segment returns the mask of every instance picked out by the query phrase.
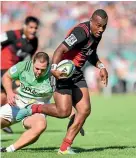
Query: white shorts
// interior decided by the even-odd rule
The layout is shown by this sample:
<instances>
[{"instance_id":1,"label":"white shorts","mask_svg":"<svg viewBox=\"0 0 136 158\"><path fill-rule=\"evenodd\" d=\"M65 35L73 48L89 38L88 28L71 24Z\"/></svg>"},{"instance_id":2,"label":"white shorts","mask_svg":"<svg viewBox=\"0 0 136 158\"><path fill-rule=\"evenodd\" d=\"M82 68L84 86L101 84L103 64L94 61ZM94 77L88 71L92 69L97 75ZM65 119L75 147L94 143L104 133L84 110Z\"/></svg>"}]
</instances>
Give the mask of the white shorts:
<instances>
[{"instance_id":1,"label":"white shorts","mask_svg":"<svg viewBox=\"0 0 136 158\"><path fill-rule=\"evenodd\" d=\"M16 118L15 120L17 114L20 109L18 106L11 106L8 104L3 105L5 106L0 107L0 118L2 118L6 120L7 120L12 123L12 124L16 122Z\"/></svg>"},{"instance_id":2,"label":"white shorts","mask_svg":"<svg viewBox=\"0 0 136 158\"><path fill-rule=\"evenodd\" d=\"M21 106L11 106L8 104L3 105L5 106L0 107L0 118L2 118L9 121L10 123L11 121L11 125L12 124L16 123L16 118L18 111L19 113L20 107ZM44 104L44 102L37 102L37 104ZM44 117L47 115L43 115Z\"/></svg>"}]
</instances>

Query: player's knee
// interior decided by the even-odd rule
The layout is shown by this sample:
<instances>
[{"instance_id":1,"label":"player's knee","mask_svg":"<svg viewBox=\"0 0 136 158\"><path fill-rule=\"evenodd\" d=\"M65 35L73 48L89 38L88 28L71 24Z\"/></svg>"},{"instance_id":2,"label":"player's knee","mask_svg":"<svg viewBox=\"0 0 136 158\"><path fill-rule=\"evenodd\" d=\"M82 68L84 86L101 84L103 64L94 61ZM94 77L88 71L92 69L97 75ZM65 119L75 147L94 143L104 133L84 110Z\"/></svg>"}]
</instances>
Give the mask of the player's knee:
<instances>
[{"instance_id":1,"label":"player's knee","mask_svg":"<svg viewBox=\"0 0 136 158\"><path fill-rule=\"evenodd\" d=\"M90 108L86 110L85 115L88 117L91 113L91 108Z\"/></svg>"},{"instance_id":2,"label":"player's knee","mask_svg":"<svg viewBox=\"0 0 136 158\"><path fill-rule=\"evenodd\" d=\"M35 125L31 128L33 128L36 135L38 135L45 131L46 127L47 127L46 122L42 120L43 121L37 121L37 123L35 123Z\"/></svg>"},{"instance_id":3,"label":"player's knee","mask_svg":"<svg viewBox=\"0 0 136 158\"><path fill-rule=\"evenodd\" d=\"M82 116L87 117L91 114L91 108L89 106L88 108L82 109L80 113Z\"/></svg>"},{"instance_id":4,"label":"player's knee","mask_svg":"<svg viewBox=\"0 0 136 158\"><path fill-rule=\"evenodd\" d=\"M59 114L60 118L66 118L70 116L71 112L71 108L63 108L59 109Z\"/></svg>"}]
</instances>

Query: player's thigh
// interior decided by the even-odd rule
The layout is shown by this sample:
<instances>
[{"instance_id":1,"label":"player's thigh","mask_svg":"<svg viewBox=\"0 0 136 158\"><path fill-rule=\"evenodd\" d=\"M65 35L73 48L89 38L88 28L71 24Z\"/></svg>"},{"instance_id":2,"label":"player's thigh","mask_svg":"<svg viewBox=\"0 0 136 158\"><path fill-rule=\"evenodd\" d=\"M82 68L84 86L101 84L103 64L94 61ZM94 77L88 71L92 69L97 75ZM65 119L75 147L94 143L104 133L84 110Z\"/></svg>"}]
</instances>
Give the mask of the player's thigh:
<instances>
[{"instance_id":1,"label":"player's thigh","mask_svg":"<svg viewBox=\"0 0 136 158\"><path fill-rule=\"evenodd\" d=\"M63 111L70 111L71 113L72 105L72 95L67 93L65 93L65 89L64 88L64 93L58 92L60 91L55 91L53 96L55 101L55 103L58 109L62 110Z\"/></svg>"},{"instance_id":2,"label":"player's thigh","mask_svg":"<svg viewBox=\"0 0 136 158\"><path fill-rule=\"evenodd\" d=\"M82 114L89 115L91 111L91 104L90 99L89 92L87 87L81 87L83 88L76 87L78 88L74 88L73 91L73 99L74 105L78 113Z\"/></svg>"},{"instance_id":3,"label":"player's thigh","mask_svg":"<svg viewBox=\"0 0 136 158\"><path fill-rule=\"evenodd\" d=\"M23 123L23 125L26 129L35 128L43 130L46 128L47 124L46 118L45 115L41 114L37 114L37 113L33 115L26 118L22 121Z\"/></svg>"}]
</instances>

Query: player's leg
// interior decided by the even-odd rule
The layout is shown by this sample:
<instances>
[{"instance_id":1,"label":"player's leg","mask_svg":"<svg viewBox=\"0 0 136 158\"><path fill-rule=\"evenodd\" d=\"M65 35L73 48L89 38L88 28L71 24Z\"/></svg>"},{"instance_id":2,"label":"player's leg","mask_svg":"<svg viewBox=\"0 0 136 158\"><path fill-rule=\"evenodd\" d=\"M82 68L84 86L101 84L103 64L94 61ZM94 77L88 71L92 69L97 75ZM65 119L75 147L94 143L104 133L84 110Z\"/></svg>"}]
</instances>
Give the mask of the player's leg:
<instances>
[{"instance_id":1,"label":"player's leg","mask_svg":"<svg viewBox=\"0 0 136 158\"><path fill-rule=\"evenodd\" d=\"M24 119L23 123L24 127L28 130L24 132L17 141L8 147L6 149L7 152L14 152L14 151L24 147L37 141L39 137L46 128L47 125L46 120L44 115L40 114L35 114L31 116L28 116L30 117Z\"/></svg>"},{"instance_id":2,"label":"player's leg","mask_svg":"<svg viewBox=\"0 0 136 158\"><path fill-rule=\"evenodd\" d=\"M75 117L76 111L74 107L72 107L72 111L69 117L68 117L70 120L68 124L67 129L67 131L72 124L73 124ZM81 127L80 132L81 136L84 136L85 135L85 131L84 131L83 127Z\"/></svg>"},{"instance_id":3,"label":"player's leg","mask_svg":"<svg viewBox=\"0 0 136 158\"><path fill-rule=\"evenodd\" d=\"M71 84L71 79L67 79L69 80L56 80L56 86L55 91L53 96L55 101L55 104L45 104L45 106L41 105L37 106L36 104L36 106L32 106L32 109L33 113L36 113L37 110L37 113L42 113L55 117L60 118L64 118L68 117L71 113L72 105L72 98L71 93L72 95Z\"/></svg>"},{"instance_id":4,"label":"player's leg","mask_svg":"<svg viewBox=\"0 0 136 158\"><path fill-rule=\"evenodd\" d=\"M74 99L76 107L77 112L75 116L74 122L73 123L70 127L67 133L66 138L67 138L73 141L76 135L77 134L84 123L86 119L89 115L91 111L90 97L89 96L88 88L78 88L74 89L74 91L75 93L73 94L77 94Z\"/></svg>"},{"instance_id":5,"label":"player's leg","mask_svg":"<svg viewBox=\"0 0 136 158\"><path fill-rule=\"evenodd\" d=\"M66 135L60 148L59 154L60 153L64 153L62 152L66 153L65 152L68 148L69 147L70 147L74 139L79 131L83 125L86 119L89 115L91 111L90 97L89 96L88 88L84 87L86 88L75 88L73 92L74 96L74 103L76 106L77 114L76 112L75 118L73 123L69 128Z\"/></svg>"},{"instance_id":6,"label":"player's leg","mask_svg":"<svg viewBox=\"0 0 136 158\"><path fill-rule=\"evenodd\" d=\"M27 107L29 108L24 108L20 110L16 118L18 122L19 121L22 120L24 117L29 116L35 113L41 113L54 117L60 118L64 118L68 117L71 113L72 105L72 98L71 94L69 94L65 91L68 91L64 89L64 91L62 94L60 90L55 92L54 91L54 96L55 104L32 104L34 105Z\"/></svg>"},{"instance_id":7,"label":"player's leg","mask_svg":"<svg viewBox=\"0 0 136 158\"><path fill-rule=\"evenodd\" d=\"M33 105L32 108L32 113L41 113L51 116L55 117L62 118L68 117L71 113L72 105L72 98L70 94L63 94L59 91L55 91L53 96L55 101L55 104L49 104Z\"/></svg>"},{"instance_id":8,"label":"player's leg","mask_svg":"<svg viewBox=\"0 0 136 158\"><path fill-rule=\"evenodd\" d=\"M72 101L71 90L67 89L62 89L63 88L59 89L55 89L57 90L55 91L53 96L55 101L55 104L49 104L41 105L41 109L39 106L39 110L37 106L36 106L39 111L37 111L38 112L49 115L50 116L56 117L59 118L64 118L68 117L71 113L72 107ZM36 111L34 108L32 110L36 112Z\"/></svg>"},{"instance_id":9,"label":"player's leg","mask_svg":"<svg viewBox=\"0 0 136 158\"><path fill-rule=\"evenodd\" d=\"M27 145L34 143L36 140L37 142L37 140L41 134L46 128L47 125L46 120L44 115L39 114L35 114L25 119L23 122L25 128L28 129L27 131L23 133L19 139L13 144L14 148L17 150Z\"/></svg>"}]
</instances>

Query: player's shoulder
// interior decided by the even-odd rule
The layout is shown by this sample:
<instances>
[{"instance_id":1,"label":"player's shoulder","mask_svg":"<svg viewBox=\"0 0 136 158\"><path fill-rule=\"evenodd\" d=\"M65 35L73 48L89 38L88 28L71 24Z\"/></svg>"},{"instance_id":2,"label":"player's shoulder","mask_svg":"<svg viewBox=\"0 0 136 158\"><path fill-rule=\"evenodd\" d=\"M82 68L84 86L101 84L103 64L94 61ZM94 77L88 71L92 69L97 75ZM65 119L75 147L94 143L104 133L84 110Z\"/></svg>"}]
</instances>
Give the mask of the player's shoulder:
<instances>
[{"instance_id":1,"label":"player's shoulder","mask_svg":"<svg viewBox=\"0 0 136 158\"><path fill-rule=\"evenodd\" d=\"M85 22L80 23L76 26L81 29L86 33L87 37L91 36L90 35L90 22L89 21L85 21Z\"/></svg>"},{"instance_id":2,"label":"player's shoulder","mask_svg":"<svg viewBox=\"0 0 136 158\"><path fill-rule=\"evenodd\" d=\"M18 29L15 30L11 30L7 31L8 36L12 39L15 40L18 38L21 38L22 34L21 28L20 30Z\"/></svg>"},{"instance_id":3,"label":"player's shoulder","mask_svg":"<svg viewBox=\"0 0 136 158\"><path fill-rule=\"evenodd\" d=\"M13 32L11 33L18 34L16 33L22 34L22 30L20 29L16 29L14 30L10 30L7 32Z\"/></svg>"},{"instance_id":4,"label":"player's shoulder","mask_svg":"<svg viewBox=\"0 0 136 158\"><path fill-rule=\"evenodd\" d=\"M18 69L19 67L21 71L29 71L31 67L32 63L32 61L30 60L25 60L17 63Z\"/></svg>"},{"instance_id":5,"label":"player's shoulder","mask_svg":"<svg viewBox=\"0 0 136 158\"><path fill-rule=\"evenodd\" d=\"M26 71L30 71L30 69L32 65L32 60L27 60L22 62L25 62L23 63L24 67L25 72Z\"/></svg>"}]
</instances>

